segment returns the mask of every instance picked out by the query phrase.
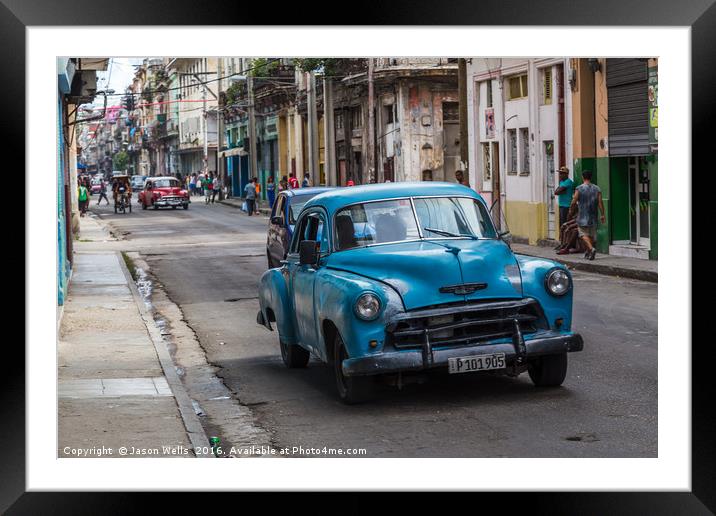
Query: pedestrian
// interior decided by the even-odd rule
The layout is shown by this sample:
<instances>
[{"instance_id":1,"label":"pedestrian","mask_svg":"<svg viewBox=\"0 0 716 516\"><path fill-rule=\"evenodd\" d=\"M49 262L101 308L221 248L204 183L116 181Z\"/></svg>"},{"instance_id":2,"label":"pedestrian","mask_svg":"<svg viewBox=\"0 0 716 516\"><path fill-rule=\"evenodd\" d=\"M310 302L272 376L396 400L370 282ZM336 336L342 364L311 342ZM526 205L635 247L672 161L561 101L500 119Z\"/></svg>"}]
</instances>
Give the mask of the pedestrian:
<instances>
[{"instance_id":1,"label":"pedestrian","mask_svg":"<svg viewBox=\"0 0 716 516\"><path fill-rule=\"evenodd\" d=\"M257 178L253 178L255 179L256 195L256 200L254 204L255 212L256 215L260 214L259 213L259 202L261 198L261 185Z\"/></svg>"},{"instance_id":2,"label":"pedestrian","mask_svg":"<svg viewBox=\"0 0 716 516\"><path fill-rule=\"evenodd\" d=\"M570 211L578 209L577 215L578 235L584 242L587 248L584 257L590 260L594 260L596 253L597 207L601 213L601 222L605 224L605 212L603 204L601 191L599 187L591 182L592 174L588 169L582 172L583 183L577 187L571 202Z\"/></svg>"},{"instance_id":3,"label":"pedestrian","mask_svg":"<svg viewBox=\"0 0 716 516\"><path fill-rule=\"evenodd\" d=\"M302 186L303 188L311 186L309 173L305 173L304 176L301 187Z\"/></svg>"},{"instance_id":4,"label":"pedestrian","mask_svg":"<svg viewBox=\"0 0 716 516\"><path fill-rule=\"evenodd\" d=\"M289 176L288 183L289 188L291 189L295 189L299 188L299 183L296 177L294 172L291 172Z\"/></svg>"},{"instance_id":5,"label":"pedestrian","mask_svg":"<svg viewBox=\"0 0 716 516\"><path fill-rule=\"evenodd\" d=\"M89 196L87 187L85 185L86 182L82 179L79 184L78 191L78 201L80 212L80 216L84 216L86 212L89 201Z\"/></svg>"},{"instance_id":6,"label":"pedestrian","mask_svg":"<svg viewBox=\"0 0 716 516\"><path fill-rule=\"evenodd\" d=\"M254 214L256 197L256 188L255 184L257 180L256 178L252 178L250 182L246 186L244 190L247 209L248 216L252 216Z\"/></svg>"},{"instance_id":7,"label":"pedestrian","mask_svg":"<svg viewBox=\"0 0 716 516\"><path fill-rule=\"evenodd\" d=\"M103 197L106 201L106 204L109 205L109 203L107 195L107 187L106 183L104 179L100 179L100 194L99 199L97 205L99 206Z\"/></svg>"},{"instance_id":8,"label":"pedestrian","mask_svg":"<svg viewBox=\"0 0 716 516\"><path fill-rule=\"evenodd\" d=\"M195 195L196 187L196 175L197 174L193 173L190 177L189 184L190 196L194 196Z\"/></svg>"},{"instance_id":9,"label":"pedestrian","mask_svg":"<svg viewBox=\"0 0 716 516\"><path fill-rule=\"evenodd\" d=\"M220 183L217 175L214 175L214 177L212 183L212 196L211 203L214 203L216 197L219 193L220 189Z\"/></svg>"},{"instance_id":10,"label":"pedestrian","mask_svg":"<svg viewBox=\"0 0 716 516\"><path fill-rule=\"evenodd\" d=\"M269 208L272 208L275 200L275 192L276 186L274 182L274 178L273 175L270 175L267 180L266 191L269 204Z\"/></svg>"},{"instance_id":11,"label":"pedestrian","mask_svg":"<svg viewBox=\"0 0 716 516\"><path fill-rule=\"evenodd\" d=\"M346 186L351 187L355 185L351 174L348 178L346 185Z\"/></svg>"},{"instance_id":12,"label":"pedestrian","mask_svg":"<svg viewBox=\"0 0 716 516\"><path fill-rule=\"evenodd\" d=\"M569 177L569 169L565 166L559 167L559 183L557 188L555 189L554 194L558 196L559 216L559 222L560 226L568 221L569 217L568 216L569 210L574 193L574 183Z\"/></svg>"},{"instance_id":13,"label":"pedestrian","mask_svg":"<svg viewBox=\"0 0 716 516\"><path fill-rule=\"evenodd\" d=\"M468 179L466 178L463 170L457 170L455 171L455 175L456 181L460 184L464 186L470 187Z\"/></svg>"},{"instance_id":14,"label":"pedestrian","mask_svg":"<svg viewBox=\"0 0 716 516\"><path fill-rule=\"evenodd\" d=\"M283 176L279 183L279 192L282 191L287 190L288 188L288 180L287 176Z\"/></svg>"},{"instance_id":15,"label":"pedestrian","mask_svg":"<svg viewBox=\"0 0 716 516\"><path fill-rule=\"evenodd\" d=\"M204 185L203 183L204 179L204 175L200 172L198 173L197 174L197 181L196 185L197 191L197 195L202 196L204 193Z\"/></svg>"},{"instance_id":16,"label":"pedestrian","mask_svg":"<svg viewBox=\"0 0 716 516\"><path fill-rule=\"evenodd\" d=\"M210 174L206 174L204 181L203 179L202 185L204 190L205 198L205 204L209 204L213 194L213 179Z\"/></svg>"}]
</instances>

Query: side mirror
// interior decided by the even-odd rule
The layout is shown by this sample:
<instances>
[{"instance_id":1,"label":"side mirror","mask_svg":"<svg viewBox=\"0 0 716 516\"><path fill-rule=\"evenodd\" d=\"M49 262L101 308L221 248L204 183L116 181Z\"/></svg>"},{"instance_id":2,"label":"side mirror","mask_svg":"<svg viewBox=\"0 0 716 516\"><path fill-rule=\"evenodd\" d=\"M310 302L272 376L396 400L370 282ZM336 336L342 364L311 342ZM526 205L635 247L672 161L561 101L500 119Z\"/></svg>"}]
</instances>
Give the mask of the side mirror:
<instances>
[{"instance_id":1,"label":"side mirror","mask_svg":"<svg viewBox=\"0 0 716 516\"><path fill-rule=\"evenodd\" d=\"M284 226L283 217L279 216L272 216L270 220L271 224L276 225L282 227Z\"/></svg>"},{"instance_id":2,"label":"side mirror","mask_svg":"<svg viewBox=\"0 0 716 516\"><path fill-rule=\"evenodd\" d=\"M304 240L299 243L299 265L315 265L318 261L318 242L311 240Z\"/></svg>"}]
</instances>

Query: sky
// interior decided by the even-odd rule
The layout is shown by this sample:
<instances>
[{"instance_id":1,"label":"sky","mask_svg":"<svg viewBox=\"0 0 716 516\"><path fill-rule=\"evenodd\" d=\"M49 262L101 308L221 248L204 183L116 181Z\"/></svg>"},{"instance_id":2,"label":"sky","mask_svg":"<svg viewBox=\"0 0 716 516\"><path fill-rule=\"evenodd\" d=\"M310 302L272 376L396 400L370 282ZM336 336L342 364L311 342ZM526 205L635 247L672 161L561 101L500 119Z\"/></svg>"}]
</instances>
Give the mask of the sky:
<instances>
[{"instance_id":1,"label":"sky","mask_svg":"<svg viewBox=\"0 0 716 516\"><path fill-rule=\"evenodd\" d=\"M136 69L134 65L140 65L145 58L110 58L107 71L97 73L97 91L112 89L115 90L115 94L123 94L132 81ZM121 102L121 96L110 96L108 99L108 105L119 105ZM104 104L104 97L100 95L95 98L94 104L100 106Z\"/></svg>"}]
</instances>

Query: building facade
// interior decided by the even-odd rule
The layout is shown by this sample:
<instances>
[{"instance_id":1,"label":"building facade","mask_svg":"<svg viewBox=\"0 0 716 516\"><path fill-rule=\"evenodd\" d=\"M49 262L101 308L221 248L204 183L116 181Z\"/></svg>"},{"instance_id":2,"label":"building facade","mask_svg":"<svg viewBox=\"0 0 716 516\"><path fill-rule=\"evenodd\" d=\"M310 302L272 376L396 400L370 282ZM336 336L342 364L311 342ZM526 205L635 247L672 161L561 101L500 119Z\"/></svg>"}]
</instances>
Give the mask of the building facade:
<instances>
[{"instance_id":1,"label":"building facade","mask_svg":"<svg viewBox=\"0 0 716 516\"><path fill-rule=\"evenodd\" d=\"M560 238L557 201L553 193L558 183L558 168L571 164L573 152L571 128L571 92L565 81L568 60L563 58L523 59L502 59L472 58L467 61L467 83L469 167L470 184L483 195L492 209L494 218L517 239L535 244Z\"/></svg>"}]
</instances>

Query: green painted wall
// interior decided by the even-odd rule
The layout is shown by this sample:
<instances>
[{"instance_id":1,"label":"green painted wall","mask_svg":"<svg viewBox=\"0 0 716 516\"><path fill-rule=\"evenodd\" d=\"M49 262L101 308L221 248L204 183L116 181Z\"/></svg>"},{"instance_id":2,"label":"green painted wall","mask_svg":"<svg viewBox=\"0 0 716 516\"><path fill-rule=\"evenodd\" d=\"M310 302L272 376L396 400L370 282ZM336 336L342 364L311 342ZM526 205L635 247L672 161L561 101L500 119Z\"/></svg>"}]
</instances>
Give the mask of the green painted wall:
<instances>
[{"instance_id":1,"label":"green painted wall","mask_svg":"<svg viewBox=\"0 0 716 516\"><path fill-rule=\"evenodd\" d=\"M595 158L596 164L595 169L593 172L593 179L595 184L600 187L604 204L606 224L599 223L597 230L597 242L596 247L599 253L607 254L611 240L611 225L610 227L611 213L610 172L610 165L609 158Z\"/></svg>"},{"instance_id":2,"label":"green painted wall","mask_svg":"<svg viewBox=\"0 0 716 516\"><path fill-rule=\"evenodd\" d=\"M611 213L609 219L611 226L611 241L625 240L629 240L630 236L630 230L629 223L630 219L629 192L628 158L623 157L619 158L611 158L610 165L610 179Z\"/></svg>"},{"instance_id":3,"label":"green painted wall","mask_svg":"<svg viewBox=\"0 0 716 516\"><path fill-rule=\"evenodd\" d=\"M653 158L648 160L648 164L650 176L650 203L650 247L649 258L653 260L658 260L658 157L656 154Z\"/></svg>"}]
</instances>

